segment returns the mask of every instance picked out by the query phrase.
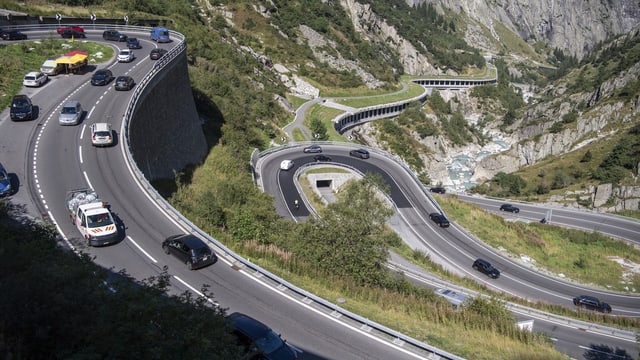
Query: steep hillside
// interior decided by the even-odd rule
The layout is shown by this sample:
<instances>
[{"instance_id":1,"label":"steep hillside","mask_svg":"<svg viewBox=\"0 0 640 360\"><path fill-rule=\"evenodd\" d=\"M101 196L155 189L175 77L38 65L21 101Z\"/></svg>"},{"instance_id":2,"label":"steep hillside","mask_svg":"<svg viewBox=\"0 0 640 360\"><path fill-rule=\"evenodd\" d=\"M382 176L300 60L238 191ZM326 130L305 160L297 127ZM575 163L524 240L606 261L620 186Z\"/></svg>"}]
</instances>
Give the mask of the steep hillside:
<instances>
[{"instance_id":1,"label":"steep hillside","mask_svg":"<svg viewBox=\"0 0 640 360\"><path fill-rule=\"evenodd\" d=\"M640 3L632 0L607 1L591 0L571 0L567 1L545 0L536 1L514 0L500 0L496 1L480 0L404 0L411 6L418 6L426 3L437 4L439 8L450 10L463 16L468 16L489 29L492 37L499 42L504 42L499 30L499 26L504 26L528 42L532 43L539 41L549 44L549 48L557 48L568 54L581 58L596 48L597 44L604 42L618 35L628 33L638 26L640 18Z\"/></svg>"}]
</instances>

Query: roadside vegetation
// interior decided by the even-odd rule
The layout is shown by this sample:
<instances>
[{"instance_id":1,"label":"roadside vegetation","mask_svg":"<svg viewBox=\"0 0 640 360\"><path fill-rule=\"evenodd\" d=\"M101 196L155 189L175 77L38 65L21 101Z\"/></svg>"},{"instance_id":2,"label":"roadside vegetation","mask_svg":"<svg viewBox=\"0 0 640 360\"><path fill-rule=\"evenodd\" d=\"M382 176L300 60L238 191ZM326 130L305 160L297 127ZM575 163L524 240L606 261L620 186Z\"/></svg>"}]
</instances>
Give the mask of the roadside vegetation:
<instances>
[{"instance_id":1,"label":"roadside vegetation","mask_svg":"<svg viewBox=\"0 0 640 360\"><path fill-rule=\"evenodd\" d=\"M76 50L85 51L89 53L88 59L89 66L101 63L110 59L114 56L114 50L109 46L97 43L77 40L73 41L67 40L60 40L60 35L56 34L51 36L51 38L42 40L11 43L5 42L0 44L0 108L6 108L10 103L13 95L17 94L22 88L22 83L24 75L31 71L38 71L46 59L56 56L60 56L71 51ZM76 76L87 76L85 75L73 75Z\"/></svg>"},{"instance_id":2,"label":"roadside vegetation","mask_svg":"<svg viewBox=\"0 0 640 360\"><path fill-rule=\"evenodd\" d=\"M370 106L395 102L410 99L419 96L425 92L425 88L417 84L409 82L407 85L407 91L398 91L390 93L388 91L382 94L374 95L358 95L342 98L333 99L338 103L355 108L362 108Z\"/></svg>"},{"instance_id":3,"label":"roadside vegetation","mask_svg":"<svg viewBox=\"0 0 640 360\"><path fill-rule=\"evenodd\" d=\"M619 261L624 260L634 264L640 264L640 250L623 241L616 240L596 232L587 232L533 222L510 221L499 216L487 212L473 205L457 200L454 196L438 197L438 202L449 218L459 224L463 224L468 231L515 261L558 276L562 274L569 281L593 285L609 290L636 293L640 292L640 274L622 266ZM527 264L520 256L524 255L533 260Z\"/></svg>"},{"instance_id":4,"label":"roadside vegetation","mask_svg":"<svg viewBox=\"0 0 640 360\"><path fill-rule=\"evenodd\" d=\"M430 290L416 287L384 269L386 248L400 245L398 237L383 225L390 212L373 194L373 187L380 184L376 178L350 184L341 194L338 202L322 210L322 219L300 224L279 217L273 206L273 199L255 187L247 164L251 150L266 148L291 116L273 100L273 94L285 94L276 76L265 70L260 61L238 50L235 39L277 60L289 58L292 64L305 64L312 59L307 48L296 44L262 40L261 36L277 38L266 21L252 10L248 1L220 1L238 14L239 22L232 28L219 13L209 9L195 9L186 1L162 2L126 2L126 11L140 16L150 14L172 20L177 31L187 34L190 78L198 110L205 121L204 127L211 152L200 166L183 170L171 181L158 181L155 185L178 210L201 228L242 255L293 283L332 301L343 297L345 308L453 353L473 359L566 359L554 349L549 337L517 329L513 315L507 311L500 300L476 300L467 308L457 311ZM310 27L339 42L341 52L362 60L368 70L385 80L395 81L399 74L393 72L397 59L380 57L376 47L359 41L343 41L355 38L347 16L326 2L311 2L313 7L301 7L299 1L278 1L279 12L277 21L281 29L295 39L295 30L310 11L317 15ZM423 8L424 12L434 21L417 24L398 24L408 36L428 42L434 61L443 67L462 71L467 67L482 67L484 60L477 52L464 46L455 34L456 22L436 14L433 9ZM327 86L361 89L362 83L351 74L317 64L313 67L302 66L301 75L319 80ZM390 8L376 1L382 13L397 14L395 22L406 16L406 7ZM136 308L147 302L142 296L139 302L132 300ZM432 130L425 121L425 134ZM158 352L158 358L173 352ZM95 2L89 1L84 5L97 6ZM117 6L114 1L104 6ZM432 22L438 29L428 28Z\"/></svg>"},{"instance_id":5,"label":"roadside vegetation","mask_svg":"<svg viewBox=\"0 0 640 360\"><path fill-rule=\"evenodd\" d=\"M170 294L170 275L164 269L155 277L140 281L128 277L124 272L114 273L95 264L92 258L86 255L79 256L58 246L55 229L23 219L18 223L10 220L10 216L21 210L11 206L4 200L0 200L0 299L0 338L0 359L91 359L100 358L123 359L173 359L178 352L183 359L201 359L203 354L210 354L212 359L242 359L242 351L224 321L224 309L210 306L204 298L195 298L191 293ZM210 291L204 287L203 292L211 296Z\"/></svg>"}]
</instances>

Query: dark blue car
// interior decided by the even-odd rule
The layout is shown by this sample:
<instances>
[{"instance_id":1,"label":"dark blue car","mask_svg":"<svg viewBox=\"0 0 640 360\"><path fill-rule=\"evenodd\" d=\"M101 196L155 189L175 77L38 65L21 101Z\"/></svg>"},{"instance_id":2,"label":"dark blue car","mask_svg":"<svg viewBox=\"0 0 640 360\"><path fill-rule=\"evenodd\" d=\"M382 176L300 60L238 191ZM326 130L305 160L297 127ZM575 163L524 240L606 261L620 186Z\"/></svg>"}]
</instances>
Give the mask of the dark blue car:
<instances>
[{"instance_id":1,"label":"dark blue car","mask_svg":"<svg viewBox=\"0 0 640 360\"><path fill-rule=\"evenodd\" d=\"M236 312L229 315L226 320L231 326L234 334L237 337L239 345L244 348L248 358L253 359L280 360L292 360L297 359L297 353L277 334L269 327L257 320L247 315Z\"/></svg>"},{"instance_id":2,"label":"dark blue car","mask_svg":"<svg viewBox=\"0 0 640 360\"><path fill-rule=\"evenodd\" d=\"M1 163L0 164L0 197L10 195L12 192L11 182L7 172Z\"/></svg>"}]
</instances>

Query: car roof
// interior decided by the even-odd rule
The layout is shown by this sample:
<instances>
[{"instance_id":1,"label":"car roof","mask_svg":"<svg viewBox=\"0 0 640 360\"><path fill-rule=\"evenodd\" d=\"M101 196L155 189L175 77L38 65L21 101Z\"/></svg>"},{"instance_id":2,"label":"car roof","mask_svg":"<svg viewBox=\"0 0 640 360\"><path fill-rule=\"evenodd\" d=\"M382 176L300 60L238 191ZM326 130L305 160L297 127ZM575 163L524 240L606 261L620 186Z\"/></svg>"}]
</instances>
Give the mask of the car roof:
<instances>
[{"instance_id":1,"label":"car roof","mask_svg":"<svg viewBox=\"0 0 640 360\"><path fill-rule=\"evenodd\" d=\"M93 126L94 131L109 131L111 127L112 126L108 123L95 123L91 126Z\"/></svg>"},{"instance_id":2,"label":"car roof","mask_svg":"<svg viewBox=\"0 0 640 360\"><path fill-rule=\"evenodd\" d=\"M180 241L186 245L191 249L201 248L204 247L208 247L208 245L203 241L199 238L193 235L189 234L185 234L175 238L175 240L179 240Z\"/></svg>"},{"instance_id":3,"label":"car roof","mask_svg":"<svg viewBox=\"0 0 640 360\"><path fill-rule=\"evenodd\" d=\"M36 76L42 73L40 72L33 71L28 73L24 76Z\"/></svg>"},{"instance_id":4,"label":"car roof","mask_svg":"<svg viewBox=\"0 0 640 360\"><path fill-rule=\"evenodd\" d=\"M591 300L597 302L599 302L599 299L595 297L587 295L582 295L578 296L578 298L586 300Z\"/></svg>"},{"instance_id":5,"label":"car roof","mask_svg":"<svg viewBox=\"0 0 640 360\"><path fill-rule=\"evenodd\" d=\"M118 76L117 79L118 80L132 79L131 78L130 76L122 75L120 76Z\"/></svg>"},{"instance_id":6,"label":"car roof","mask_svg":"<svg viewBox=\"0 0 640 360\"><path fill-rule=\"evenodd\" d=\"M263 337L266 333L272 330L264 324L257 320L247 315L240 313L237 312L230 314L227 318L234 327L250 338L254 340Z\"/></svg>"}]
</instances>

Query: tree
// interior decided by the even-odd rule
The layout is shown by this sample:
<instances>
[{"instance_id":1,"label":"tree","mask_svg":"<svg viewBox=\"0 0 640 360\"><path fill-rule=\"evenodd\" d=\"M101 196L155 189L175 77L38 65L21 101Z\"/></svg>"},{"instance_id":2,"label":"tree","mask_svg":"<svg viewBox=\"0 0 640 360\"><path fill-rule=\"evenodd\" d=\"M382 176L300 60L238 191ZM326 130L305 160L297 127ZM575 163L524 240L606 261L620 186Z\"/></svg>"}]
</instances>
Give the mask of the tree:
<instances>
[{"instance_id":1,"label":"tree","mask_svg":"<svg viewBox=\"0 0 640 360\"><path fill-rule=\"evenodd\" d=\"M171 279L165 269L157 276L138 283L123 272L115 273L94 264L88 255L77 256L56 246L55 231L36 224L14 224L10 222L7 207L3 205L0 209L0 232L2 239L0 246L0 306L0 336L3 340L0 349L3 358L28 359L52 358L57 359L126 359L130 358L151 359L173 359L178 350L181 358L190 359L201 358L203 353L214 359L241 358L241 350L224 322L225 309L210 306L206 298L193 298L190 292L175 296L166 294ZM209 297L213 296L205 287L202 292Z\"/></svg>"},{"instance_id":2,"label":"tree","mask_svg":"<svg viewBox=\"0 0 640 360\"><path fill-rule=\"evenodd\" d=\"M336 276L353 279L360 284L380 285L387 278L385 264L388 256L384 226L387 220L394 212L381 198L378 185L382 182L379 177L368 175L361 181L353 181L344 186L338 195L339 201L329 204L326 208L321 210L319 218L312 218L306 223L301 225L297 253L310 263L318 267L320 271Z\"/></svg>"},{"instance_id":3,"label":"tree","mask_svg":"<svg viewBox=\"0 0 640 360\"><path fill-rule=\"evenodd\" d=\"M313 117L310 121L310 129L314 135L315 140L328 140L329 138L326 126L325 125L319 118L315 117ZM315 137L316 135L317 133L317 137Z\"/></svg>"},{"instance_id":4,"label":"tree","mask_svg":"<svg viewBox=\"0 0 640 360\"><path fill-rule=\"evenodd\" d=\"M583 156L580 161L582 163L590 162L591 161L593 156L590 150L587 150L587 151Z\"/></svg>"}]
</instances>

